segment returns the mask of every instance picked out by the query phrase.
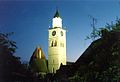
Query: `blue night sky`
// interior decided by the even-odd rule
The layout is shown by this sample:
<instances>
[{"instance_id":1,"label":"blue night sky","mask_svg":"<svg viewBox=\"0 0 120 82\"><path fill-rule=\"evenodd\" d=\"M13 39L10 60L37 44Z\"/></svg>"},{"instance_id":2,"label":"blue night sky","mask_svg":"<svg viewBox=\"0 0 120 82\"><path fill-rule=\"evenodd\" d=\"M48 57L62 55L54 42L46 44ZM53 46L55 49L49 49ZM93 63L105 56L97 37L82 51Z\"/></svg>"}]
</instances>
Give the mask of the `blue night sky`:
<instances>
[{"instance_id":1,"label":"blue night sky","mask_svg":"<svg viewBox=\"0 0 120 82\"><path fill-rule=\"evenodd\" d=\"M48 55L48 29L50 25L51 27L52 19L56 11L56 7L58 7L61 18L62 16L63 22L63 27L67 29L67 61L76 61L85 50L90 44L93 41L89 40L85 40L86 36L88 36L92 30L92 28L90 24L92 22L89 16L90 15L96 18L97 20L96 28L100 28L105 26L107 22L108 23L111 23L111 21L115 22L116 16L120 17L120 2L116 0L106 1L102 0L91 0L93 1L87 0L69 0L44 0L40 1L36 0L32 1L24 0L26 1L16 1L18 0L12 1L8 0L10 1L5 0L3 1L0 0L0 32L4 32L5 33L10 32L14 32L14 35L10 36L11 39L17 42L17 47L18 47L15 55L21 57L21 60L25 61L29 61L30 58L33 52L37 46L41 46L46 56L47 59Z\"/></svg>"}]
</instances>

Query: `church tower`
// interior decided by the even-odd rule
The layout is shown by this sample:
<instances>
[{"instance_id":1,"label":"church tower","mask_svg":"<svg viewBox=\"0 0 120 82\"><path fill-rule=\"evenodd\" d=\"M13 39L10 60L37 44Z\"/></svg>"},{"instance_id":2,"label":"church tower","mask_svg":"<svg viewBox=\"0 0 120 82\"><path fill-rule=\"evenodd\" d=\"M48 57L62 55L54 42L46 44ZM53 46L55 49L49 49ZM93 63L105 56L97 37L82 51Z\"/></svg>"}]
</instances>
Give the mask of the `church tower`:
<instances>
[{"instance_id":1,"label":"church tower","mask_svg":"<svg viewBox=\"0 0 120 82\"><path fill-rule=\"evenodd\" d=\"M52 20L52 28L49 28L48 32L49 30L48 39L48 68L50 73L56 73L56 69L57 70L59 69L61 64L64 65L66 65L66 30L62 28L62 20L59 14L58 10L57 10Z\"/></svg>"}]
</instances>

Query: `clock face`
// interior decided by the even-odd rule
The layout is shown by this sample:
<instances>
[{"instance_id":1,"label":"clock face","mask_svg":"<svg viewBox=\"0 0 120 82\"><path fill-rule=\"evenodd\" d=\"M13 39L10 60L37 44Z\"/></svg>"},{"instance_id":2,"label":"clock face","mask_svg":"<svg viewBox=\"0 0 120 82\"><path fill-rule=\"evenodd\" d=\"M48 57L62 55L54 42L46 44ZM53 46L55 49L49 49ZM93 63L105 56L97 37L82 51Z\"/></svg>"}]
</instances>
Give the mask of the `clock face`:
<instances>
[{"instance_id":1,"label":"clock face","mask_svg":"<svg viewBox=\"0 0 120 82\"><path fill-rule=\"evenodd\" d=\"M56 35L56 31L53 31L52 34L54 37Z\"/></svg>"},{"instance_id":2,"label":"clock face","mask_svg":"<svg viewBox=\"0 0 120 82\"><path fill-rule=\"evenodd\" d=\"M61 30L61 36L63 36L63 32Z\"/></svg>"}]
</instances>

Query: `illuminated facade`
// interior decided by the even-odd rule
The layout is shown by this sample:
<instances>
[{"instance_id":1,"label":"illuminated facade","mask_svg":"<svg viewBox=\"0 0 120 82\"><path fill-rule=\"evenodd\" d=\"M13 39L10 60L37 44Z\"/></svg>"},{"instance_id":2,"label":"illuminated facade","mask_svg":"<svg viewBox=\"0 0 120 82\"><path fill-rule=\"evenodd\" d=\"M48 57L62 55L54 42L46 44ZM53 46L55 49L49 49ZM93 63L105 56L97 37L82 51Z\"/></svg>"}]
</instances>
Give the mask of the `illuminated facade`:
<instances>
[{"instance_id":1,"label":"illuminated facade","mask_svg":"<svg viewBox=\"0 0 120 82\"><path fill-rule=\"evenodd\" d=\"M49 28L48 32L49 30L48 39L48 68L50 73L56 73L56 69L57 70L59 69L61 64L64 65L66 65L66 30L62 28L62 20L60 16L58 11L57 10L53 18L52 23L52 28Z\"/></svg>"}]
</instances>

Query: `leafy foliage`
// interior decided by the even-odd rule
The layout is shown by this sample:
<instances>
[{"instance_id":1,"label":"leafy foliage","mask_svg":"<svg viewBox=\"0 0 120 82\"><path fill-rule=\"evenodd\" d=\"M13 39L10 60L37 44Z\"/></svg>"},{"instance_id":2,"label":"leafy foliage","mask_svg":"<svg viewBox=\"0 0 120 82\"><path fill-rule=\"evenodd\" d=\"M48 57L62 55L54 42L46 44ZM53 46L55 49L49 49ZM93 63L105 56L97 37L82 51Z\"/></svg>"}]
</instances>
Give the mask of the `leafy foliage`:
<instances>
[{"instance_id":1,"label":"leafy foliage","mask_svg":"<svg viewBox=\"0 0 120 82\"><path fill-rule=\"evenodd\" d=\"M120 32L120 18L119 20L117 17L116 22L114 25L112 21L111 24L107 23L106 24L105 28L100 28L98 29L94 27L92 32L91 32L89 36L87 36L85 40L90 39L94 40L93 41L99 38L104 37L104 35L107 35L105 34L111 31L116 31Z\"/></svg>"}]
</instances>

